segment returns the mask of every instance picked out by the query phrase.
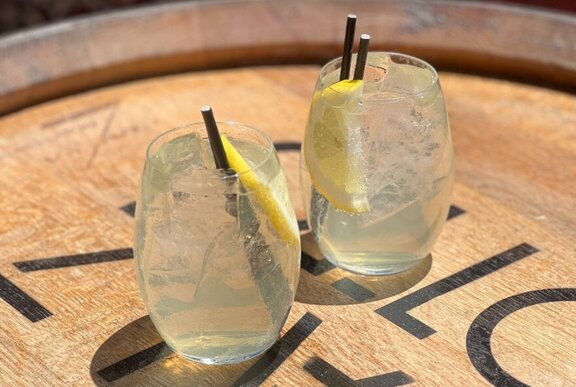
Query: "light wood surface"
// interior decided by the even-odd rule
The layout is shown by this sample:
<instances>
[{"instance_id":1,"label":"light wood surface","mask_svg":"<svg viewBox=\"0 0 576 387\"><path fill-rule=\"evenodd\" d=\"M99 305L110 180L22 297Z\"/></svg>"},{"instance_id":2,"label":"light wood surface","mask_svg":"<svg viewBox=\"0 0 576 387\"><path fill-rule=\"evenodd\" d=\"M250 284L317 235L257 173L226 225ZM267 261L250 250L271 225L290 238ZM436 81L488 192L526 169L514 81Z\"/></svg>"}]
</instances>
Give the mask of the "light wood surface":
<instances>
[{"instance_id":1,"label":"light wood surface","mask_svg":"<svg viewBox=\"0 0 576 387\"><path fill-rule=\"evenodd\" d=\"M518 381L531 385L576 385L576 183L576 98L571 93L482 76L443 72L439 73L448 106L456 152L457 173L453 204L463 212L448 221L431 256L419 266L396 277L360 277L325 265L307 234L303 236L304 263L297 295L278 349L258 359L234 366L210 367L185 361L166 351L145 310L137 288L133 261L128 250L94 254L132 247L133 219L121 208L134 201L146 146L157 134L183 123L201 121L199 106L210 102L220 120L237 120L267 131L278 144L296 143L301 140L318 65L286 65L198 71L122 83L31 106L30 91L43 82L10 80L0 97L3 111L29 105L23 110L0 117L0 349L0 385L16 386L57 385L230 385L238 381L267 385L358 385L391 385L410 381L418 385L480 385ZM279 152L299 219L303 219L298 183L298 151ZM341 36L334 20L318 26L329 42ZM468 23L488 17L490 10L461 15ZM424 326L394 323L406 312ZM575 51L557 49L563 53L552 66L563 66ZM65 83L60 87L41 95L43 99L71 91ZM350 12L350 2L336 2L335 9ZM184 15L167 6L166 20ZM287 12L269 4L264 15ZM364 1L358 14L378 4ZM297 2L300 14L307 8L303 2ZM71 261L71 266L47 269ZM540 14L540 22L554 20ZM79 265L83 261L110 261ZM125 14L108 20L124 20Z\"/></svg>"}]
</instances>

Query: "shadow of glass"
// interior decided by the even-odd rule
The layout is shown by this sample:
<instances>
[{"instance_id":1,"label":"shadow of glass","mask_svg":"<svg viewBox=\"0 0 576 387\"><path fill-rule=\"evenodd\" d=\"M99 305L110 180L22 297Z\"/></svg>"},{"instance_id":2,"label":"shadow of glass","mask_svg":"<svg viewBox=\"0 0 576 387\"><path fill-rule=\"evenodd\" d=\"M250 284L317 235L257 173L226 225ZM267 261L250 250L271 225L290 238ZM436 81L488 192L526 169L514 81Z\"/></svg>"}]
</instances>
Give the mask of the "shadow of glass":
<instances>
[{"instance_id":1,"label":"shadow of glass","mask_svg":"<svg viewBox=\"0 0 576 387\"><path fill-rule=\"evenodd\" d=\"M239 364L214 366L196 363L185 359L175 354L162 340L149 317L145 316L126 325L107 339L99 348L93 357L90 367L91 378L97 386L122 385L130 386L139 385L201 386L233 386L250 375L244 375L256 362L271 364L277 356L276 346L261 356Z\"/></svg>"},{"instance_id":2,"label":"shadow of glass","mask_svg":"<svg viewBox=\"0 0 576 387\"><path fill-rule=\"evenodd\" d=\"M365 303L382 300L403 292L414 286L426 277L432 266L432 258L431 253L420 262L406 271L394 275L380 276L365 276L352 273L332 266L323 256L310 234L304 234L302 238L302 248L309 256L303 264L295 300L300 303L322 305L343 305Z\"/></svg>"}]
</instances>

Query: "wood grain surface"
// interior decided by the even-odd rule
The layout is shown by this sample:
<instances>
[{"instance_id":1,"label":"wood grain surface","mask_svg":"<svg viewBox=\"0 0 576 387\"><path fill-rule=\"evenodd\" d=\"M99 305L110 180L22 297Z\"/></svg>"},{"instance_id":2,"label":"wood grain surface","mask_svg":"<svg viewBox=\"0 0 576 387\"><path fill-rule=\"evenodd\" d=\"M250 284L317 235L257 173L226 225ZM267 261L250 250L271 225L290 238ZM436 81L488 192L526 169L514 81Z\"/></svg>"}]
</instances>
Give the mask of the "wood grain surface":
<instances>
[{"instance_id":1,"label":"wood grain surface","mask_svg":"<svg viewBox=\"0 0 576 387\"><path fill-rule=\"evenodd\" d=\"M125 79L141 77L146 71L128 66L129 71L70 86L63 78L79 80L47 47L47 63L39 61L46 81L23 74L27 64L18 69L2 67L1 74L11 74L0 95L3 112L29 106L0 118L0 354L0 386L64 385L299 385L485 385L490 384L576 386L576 174L576 96L566 92L484 76L441 71L440 79L446 98L455 144L457 173L451 216L429 258L412 270L392 277L362 277L334 268L321 258L309 235L303 234L302 270L296 300L278 345L261 358L233 366L204 366L180 359L166 348L146 313L137 288L132 254L133 219L130 215L147 144L161 132L184 123L200 121L199 106L210 102L220 120L237 120L267 131L277 144L299 220L304 217L298 190L299 141L302 137L318 66L308 64L313 45L304 42L299 64L196 71L154 77L91 90L31 106L32 102ZM109 71L113 65L100 55L105 40L91 24L118 22L116 27L129 29L125 14L59 27L82 31L90 44L65 46L30 33L0 41L0 53L20 38L24 52L36 44L70 52L90 46L99 53L90 59ZM234 8L235 2L153 8L142 13L165 12L165 25L157 31L170 37L168 23L180 29L179 16L188 24L186 9L205 15L224 4ZM338 41L342 15L357 10L345 1L335 3L335 14L317 22L323 44ZM547 64L554 68L565 66L565 87L574 79L574 48L560 45L546 48L563 53ZM291 9L296 18L308 13L303 1L284 8L249 1L245 6L261 10L261 21ZM366 19L394 20L396 1L381 9L379 3L364 1L357 13L373 11ZM459 21L497 20L503 7L480 9L473 3ZM509 55L535 67L540 57L517 49ZM557 17L510 11L510 21L521 15L553 24ZM451 53L418 42L438 59ZM228 62L214 58L200 66L225 67ZM483 47L478 37L469 44L480 53ZM248 33L250 39L260 42L266 38ZM167 72L170 66L163 64L154 71ZM556 82L544 72L540 81ZM413 17L420 21L426 14L419 11ZM22 59L14 48L11 58ZM447 22L438 28L456 28ZM3 67L10 61L0 55ZM221 43L241 38L225 37ZM456 12L449 4L444 12Z\"/></svg>"}]
</instances>

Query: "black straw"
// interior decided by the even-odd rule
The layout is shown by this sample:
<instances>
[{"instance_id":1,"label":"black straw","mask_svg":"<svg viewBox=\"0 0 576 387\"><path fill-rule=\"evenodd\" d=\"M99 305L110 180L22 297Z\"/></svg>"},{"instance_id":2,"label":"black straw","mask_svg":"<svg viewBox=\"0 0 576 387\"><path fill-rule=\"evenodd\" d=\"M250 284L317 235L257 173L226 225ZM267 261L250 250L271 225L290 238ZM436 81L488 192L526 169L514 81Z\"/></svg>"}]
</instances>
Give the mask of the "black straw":
<instances>
[{"instance_id":1,"label":"black straw","mask_svg":"<svg viewBox=\"0 0 576 387\"><path fill-rule=\"evenodd\" d=\"M210 106L206 105L201 107L201 111L206 128L210 144L213 152L215 163L217 168L222 169L230 169L229 165L216 122L214 116L213 112Z\"/></svg>"},{"instance_id":2,"label":"black straw","mask_svg":"<svg viewBox=\"0 0 576 387\"><path fill-rule=\"evenodd\" d=\"M341 64L340 81L348 79L350 73L351 61L356 22L357 18L356 15L350 14L347 17L346 31L345 34L344 46Z\"/></svg>"},{"instance_id":3,"label":"black straw","mask_svg":"<svg viewBox=\"0 0 576 387\"><path fill-rule=\"evenodd\" d=\"M363 79L365 69L367 60L368 48L370 39L370 35L366 34L362 34L361 36L354 75L353 80L359 80Z\"/></svg>"}]
</instances>

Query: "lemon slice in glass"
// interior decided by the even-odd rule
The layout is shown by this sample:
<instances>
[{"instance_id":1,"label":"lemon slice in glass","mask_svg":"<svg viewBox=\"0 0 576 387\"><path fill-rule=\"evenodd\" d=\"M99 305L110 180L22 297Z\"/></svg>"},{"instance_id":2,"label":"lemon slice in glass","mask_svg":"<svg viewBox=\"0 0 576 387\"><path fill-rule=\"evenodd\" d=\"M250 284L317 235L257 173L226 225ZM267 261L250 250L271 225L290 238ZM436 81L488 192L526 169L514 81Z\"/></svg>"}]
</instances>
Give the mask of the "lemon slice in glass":
<instances>
[{"instance_id":1,"label":"lemon slice in glass","mask_svg":"<svg viewBox=\"0 0 576 387\"><path fill-rule=\"evenodd\" d=\"M222 135L221 137L223 145L230 167L238 173L241 182L249 191L253 192L256 200L259 204L282 240L289 244L294 244L299 243L299 231L295 221L293 221L294 215L290 213L290 209L285 205L287 199L279 191L274 190L276 185L265 183L242 156L234 146L229 141L226 136Z\"/></svg>"},{"instance_id":2,"label":"lemon slice in glass","mask_svg":"<svg viewBox=\"0 0 576 387\"><path fill-rule=\"evenodd\" d=\"M367 196L367 190L364 173L364 164L361 133L361 117L349 110L349 104L359 100L362 94L363 80L343 80L332 85L317 93L313 98L309 122L304 141L304 157L313 185L336 209L353 213L368 212L370 208Z\"/></svg>"}]
</instances>

